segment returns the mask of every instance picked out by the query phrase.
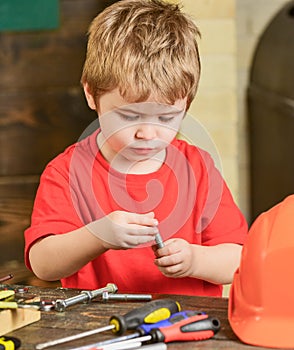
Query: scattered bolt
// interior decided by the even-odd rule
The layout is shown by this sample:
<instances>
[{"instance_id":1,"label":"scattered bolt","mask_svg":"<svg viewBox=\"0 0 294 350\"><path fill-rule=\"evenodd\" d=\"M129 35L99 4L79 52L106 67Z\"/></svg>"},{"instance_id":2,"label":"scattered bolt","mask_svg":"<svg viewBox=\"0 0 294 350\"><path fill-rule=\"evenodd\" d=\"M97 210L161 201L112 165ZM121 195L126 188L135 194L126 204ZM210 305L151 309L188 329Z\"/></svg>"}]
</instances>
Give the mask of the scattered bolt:
<instances>
[{"instance_id":1,"label":"scattered bolt","mask_svg":"<svg viewBox=\"0 0 294 350\"><path fill-rule=\"evenodd\" d=\"M106 302L111 301L148 301L152 300L152 295L148 294L110 294L107 292L103 292L102 297L102 301Z\"/></svg>"},{"instance_id":2,"label":"scattered bolt","mask_svg":"<svg viewBox=\"0 0 294 350\"><path fill-rule=\"evenodd\" d=\"M106 285L108 286L95 290L91 291L82 291L79 295L66 299L57 299L55 303L55 310L61 312L65 311L66 308L70 306L74 305L78 303L85 303L90 302L90 301L98 296L103 294L103 292L114 293L118 290L117 286L114 284L110 283Z\"/></svg>"}]
</instances>

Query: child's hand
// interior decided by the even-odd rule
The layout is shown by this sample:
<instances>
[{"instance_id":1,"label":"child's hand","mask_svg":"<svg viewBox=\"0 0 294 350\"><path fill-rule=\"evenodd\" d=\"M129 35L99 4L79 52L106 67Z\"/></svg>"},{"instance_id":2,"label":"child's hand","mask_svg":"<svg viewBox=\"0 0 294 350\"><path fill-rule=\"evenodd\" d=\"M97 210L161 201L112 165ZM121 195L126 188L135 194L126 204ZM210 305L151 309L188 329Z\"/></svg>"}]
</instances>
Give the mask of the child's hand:
<instances>
[{"instance_id":1,"label":"child's hand","mask_svg":"<svg viewBox=\"0 0 294 350\"><path fill-rule=\"evenodd\" d=\"M157 227L158 221L154 217L154 213L152 212L144 214L140 214L121 211L114 211L103 218L86 225L90 232L100 239L105 249L122 249L133 248L137 246L154 240L155 235L158 231Z\"/></svg>"},{"instance_id":2,"label":"child's hand","mask_svg":"<svg viewBox=\"0 0 294 350\"><path fill-rule=\"evenodd\" d=\"M178 278L183 277L187 277L191 276L193 263L193 258L192 245L186 241L179 238L174 238L176 239L171 239L164 242L165 246L163 248L155 250L155 254L157 258L155 260L155 264L164 275L168 277Z\"/></svg>"}]
</instances>

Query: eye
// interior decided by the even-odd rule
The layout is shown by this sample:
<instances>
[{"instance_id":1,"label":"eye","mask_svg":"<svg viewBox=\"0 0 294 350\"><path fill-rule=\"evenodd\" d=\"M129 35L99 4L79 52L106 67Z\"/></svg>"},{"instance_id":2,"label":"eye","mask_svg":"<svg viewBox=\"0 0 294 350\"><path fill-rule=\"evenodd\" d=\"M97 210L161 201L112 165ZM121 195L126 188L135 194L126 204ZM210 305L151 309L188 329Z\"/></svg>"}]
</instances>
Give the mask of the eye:
<instances>
[{"instance_id":1,"label":"eye","mask_svg":"<svg viewBox=\"0 0 294 350\"><path fill-rule=\"evenodd\" d=\"M139 117L138 115L132 115L120 114L120 117L125 121L136 121L140 118Z\"/></svg>"},{"instance_id":2,"label":"eye","mask_svg":"<svg viewBox=\"0 0 294 350\"><path fill-rule=\"evenodd\" d=\"M158 118L160 122L167 123L172 121L173 119L174 121L174 117L172 116L167 116L169 117L165 116L159 116Z\"/></svg>"}]
</instances>

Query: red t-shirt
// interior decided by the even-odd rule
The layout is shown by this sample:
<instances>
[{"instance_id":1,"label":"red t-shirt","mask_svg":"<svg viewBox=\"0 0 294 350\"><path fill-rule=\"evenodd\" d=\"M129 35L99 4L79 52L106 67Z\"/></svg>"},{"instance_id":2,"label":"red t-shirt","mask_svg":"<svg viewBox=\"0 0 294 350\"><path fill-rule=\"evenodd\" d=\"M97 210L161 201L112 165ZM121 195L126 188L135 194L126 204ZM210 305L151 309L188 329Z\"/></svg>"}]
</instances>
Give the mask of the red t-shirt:
<instances>
[{"instance_id":1,"label":"red t-shirt","mask_svg":"<svg viewBox=\"0 0 294 350\"><path fill-rule=\"evenodd\" d=\"M182 238L191 243L209 246L224 243L232 243L243 244L247 231L247 224L242 214L235 204L226 185L208 153L177 138L168 146L166 160L158 171L145 175L123 174L115 171L103 157L99 151L96 140L99 130L90 136L68 148L48 164L42 175L36 197L32 217L31 225L25 232L25 252L26 264L30 268L28 256L30 248L37 239L52 234L62 234L75 230L116 210L143 213L153 211L159 222L159 230L164 240L177 237ZM96 289L104 286L108 283L115 283L122 292L181 294L194 295L221 296L222 286L213 284L194 278L166 278L154 264L154 253L149 245L139 248L124 250L109 250L87 264L73 275L61 280L63 286L69 288Z\"/></svg>"}]
</instances>

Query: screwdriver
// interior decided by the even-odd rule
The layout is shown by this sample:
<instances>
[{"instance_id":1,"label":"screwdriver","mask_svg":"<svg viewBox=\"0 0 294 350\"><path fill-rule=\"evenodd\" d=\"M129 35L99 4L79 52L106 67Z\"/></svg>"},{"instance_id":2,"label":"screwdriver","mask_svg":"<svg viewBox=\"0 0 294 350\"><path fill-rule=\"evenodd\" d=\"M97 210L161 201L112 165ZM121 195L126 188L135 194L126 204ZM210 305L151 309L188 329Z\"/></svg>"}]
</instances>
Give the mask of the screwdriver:
<instances>
[{"instance_id":1,"label":"screwdriver","mask_svg":"<svg viewBox=\"0 0 294 350\"><path fill-rule=\"evenodd\" d=\"M133 344L141 343L145 342L158 343L164 342L167 343L175 341L197 341L209 339L219 331L220 327L220 323L218 319L204 314L189 317L167 327L153 328L148 335L141 336L135 338L109 344L101 345L101 342L73 349L74 350L109 350L125 348L123 349L129 349L133 348Z\"/></svg>"},{"instance_id":2,"label":"screwdriver","mask_svg":"<svg viewBox=\"0 0 294 350\"><path fill-rule=\"evenodd\" d=\"M12 350L17 349L20 347L21 343L20 339L14 337L2 336L0 338L0 350Z\"/></svg>"},{"instance_id":3,"label":"screwdriver","mask_svg":"<svg viewBox=\"0 0 294 350\"><path fill-rule=\"evenodd\" d=\"M63 343L75 340L95 334L110 330L114 333L120 335L126 331L135 329L143 323L155 323L168 318L173 314L180 311L181 308L179 303L173 300L169 299L161 299L157 300L154 300L147 303L143 306L139 308L132 310L123 316L119 315L115 315L111 316L108 326L103 327L80 333L70 336L58 339L44 343L37 344L35 349L39 350Z\"/></svg>"},{"instance_id":4,"label":"screwdriver","mask_svg":"<svg viewBox=\"0 0 294 350\"><path fill-rule=\"evenodd\" d=\"M208 339L212 337L219 331L220 327L220 322L217 318L209 316L205 314L203 315L198 315L192 316L188 318L166 327L155 328L150 331L149 335L146 335L128 340L118 343L113 344L111 348L111 344L104 347L94 347L94 349L115 349L116 346L120 346L121 344L125 344L131 345L135 342L141 342L158 343L162 342L166 343L184 341L199 341Z\"/></svg>"},{"instance_id":5,"label":"screwdriver","mask_svg":"<svg viewBox=\"0 0 294 350\"><path fill-rule=\"evenodd\" d=\"M113 333L120 335L126 331L136 329L140 325L144 323L151 324L167 319L173 314L180 311L181 307L179 303L170 299L160 299L149 302L144 306L140 308L133 310L129 312L123 316L117 315L113 315L110 319L109 323L112 328Z\"/></svg>"},{"instance_id":6,"label":"screwdriver","mask_svg":"<svg viewBox=\"0 0 294 350\"><path fill-rule=\"evenodd\" d=\"M220 327L220 322L217 318L209 316L205 314L203 315L196 315L183 320L176 323L167 327L163 327L151 329L149 337L152 342L163 342L167 343L175 341L196 341L208 339L212 337L219 331ZM143 336L136 339L137 340L142 341Z\"/></svg>"},{"instance_id":7,"label":"screwdriver","mask_svg":"<svg viewBox=\"0 0 294 350\"><path fill-rule=\"evenodd\" d=\"M11 279L14 277L12 274L8 274L8 275L1 277L0 280L1 283Z\"/></svg>"},{"instance_id":8,"label":"screwdriver","mask_svg":"<svg viewBox=\"0 0 294 350\"><path fill-rule=\"evenodd\" d=\"M168 319L162 320L156 323L152 324L145 323L140 325L136 330L141 333L140 334L140 335L147 334L154 328L160 328L169 326L192 316L199 315L205 315L205 313L201 311L195 310L184 310L186 311L181 311L173 314Z\"/></svg>"},{"instance_id":9,"label":"screwdriver","mask_svg":"<svg viewBox=\"0 0 294 350\"><path fill-rule=\"evenodd\" d=\"M136 328L136 332L131 334L115 338L110 339L96 343L91 345L93 347L103 347L106 345L112 344L139 337L142 335L149 334L152 329L166 327L188 318L192 316L199 315L205 315L205 313L200 311L192 310L187 310L185 311L181 311L173 314L170 318L154 323L144 323L140 325ZM86 347L89 348L89 346Z\"/></svg>"}]
</instances>

